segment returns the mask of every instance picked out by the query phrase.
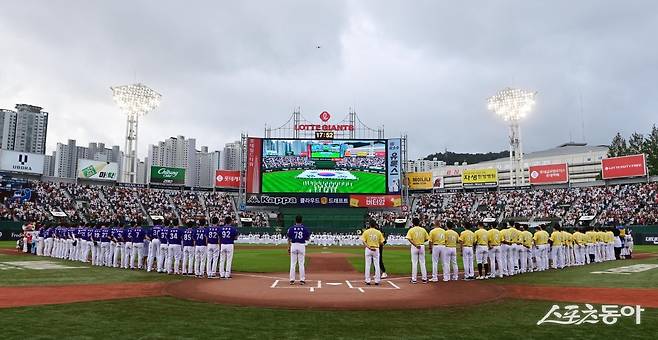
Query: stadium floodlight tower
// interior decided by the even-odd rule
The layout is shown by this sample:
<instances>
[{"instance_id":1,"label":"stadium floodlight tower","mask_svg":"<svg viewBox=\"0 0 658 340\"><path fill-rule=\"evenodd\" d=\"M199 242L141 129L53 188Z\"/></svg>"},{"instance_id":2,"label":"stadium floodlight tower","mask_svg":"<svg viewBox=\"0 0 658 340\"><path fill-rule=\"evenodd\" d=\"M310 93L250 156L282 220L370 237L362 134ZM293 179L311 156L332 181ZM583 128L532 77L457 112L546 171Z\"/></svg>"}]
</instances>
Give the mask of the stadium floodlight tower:
<instances>
[{"instance_id":1,"label":"stadium floodlight tower","mask_svg":"<svg viewBox=\"0 0 658 340\"><path fill-rule=\"evenodd\" d=\"M520 122L532 109L535 103L536 92L531 92L520 89L505 88L488 99L488 109L494 112L509 124L510 162L510 185L522 185L525 183L523 162L523 153L522 148Z\"/></svg>"},{"instance_id":2,"label":"stadium floodlight tower","mask_svg":"<svg viewBox=\"0 0 658 340\"><path fill-rule=\"evenodd\" d=\"M111 87L113 94L113 99L118 106L127 116L127 120L125 142L121 181L125 183L135 183L137 171L137 155L138 125L139 117L144 115L156 109L160 105L161 94L142 84L136 84Z\"/></svg>"}]
</instances>

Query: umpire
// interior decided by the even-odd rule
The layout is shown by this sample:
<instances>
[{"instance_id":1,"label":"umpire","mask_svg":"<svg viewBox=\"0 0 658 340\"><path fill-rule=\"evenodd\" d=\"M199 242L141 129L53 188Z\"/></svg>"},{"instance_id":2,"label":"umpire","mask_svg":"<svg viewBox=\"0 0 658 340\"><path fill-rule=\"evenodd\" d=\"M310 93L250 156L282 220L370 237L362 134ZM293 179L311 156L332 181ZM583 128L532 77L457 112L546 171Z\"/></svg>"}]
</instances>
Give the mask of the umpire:
<instances>
[{"instance_id":1,"label":"umpire","mask_svg":"<svg viewBox=\"0 0 658 340\"><path fill-rule=\"evenodd\" d=\"M383 260L383 254L384 246L387 242L387 236L389 236L385 234L382 229L382 225L377 225L376 227L382 234L384 238L384 242L379 246L379 265L382 279L387 278L387 274L385 268L385 266Z\"/></svg>"}]
</instances>

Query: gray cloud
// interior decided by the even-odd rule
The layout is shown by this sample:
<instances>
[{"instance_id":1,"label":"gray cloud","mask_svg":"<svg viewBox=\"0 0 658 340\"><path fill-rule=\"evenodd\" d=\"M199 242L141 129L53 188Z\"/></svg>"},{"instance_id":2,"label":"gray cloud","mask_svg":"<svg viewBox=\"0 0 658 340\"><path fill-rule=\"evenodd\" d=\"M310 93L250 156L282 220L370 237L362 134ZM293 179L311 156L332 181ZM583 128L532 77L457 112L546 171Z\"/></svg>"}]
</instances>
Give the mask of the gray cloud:
<instances>
[{"instance_id":1,"label":"gray cloud","mask_svg":"<svg viewBox=\"0 0 658 340\"><path fill-rule=\"evenodd\" d=\"M581 138L581 121L585 123L587 140L594 144L607 143L615 132L647 131L656 120L656 88L658 49L653 41L658 28L658 5L652 1L617 2L585 1L492 1L476 4L430 1L246 1L238 2L112 1L23 1L0 3L0 108L23 102L44 106L52 115L48 142L51 147L68 138L122 145L125 121L111 101L109 86L141 81L163 93L162 107L142 120L139 152L144 155L147 144L178 134L197 138L198 143L215 148L238 138L241 131L260 136L265 123L276 125L285 121L292 108L299 106L309 118L326 109L339 118L352 106L370 126L384 125L391 136L409 132L412 158L445 149L464 151L492 151L506 148L505 125L486 110L485 99L507 85L538 90L537 108L524 124L525 149L530 151Z\"/></svg>"}]
</instances>

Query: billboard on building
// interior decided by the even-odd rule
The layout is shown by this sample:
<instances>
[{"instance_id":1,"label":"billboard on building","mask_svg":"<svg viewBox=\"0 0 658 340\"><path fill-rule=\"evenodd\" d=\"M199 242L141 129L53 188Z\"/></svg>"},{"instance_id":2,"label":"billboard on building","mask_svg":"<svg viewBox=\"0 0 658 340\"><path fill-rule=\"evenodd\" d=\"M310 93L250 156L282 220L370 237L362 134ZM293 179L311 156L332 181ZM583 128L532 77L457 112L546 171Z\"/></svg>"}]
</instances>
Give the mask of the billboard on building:
<instances>
[{"instance_id":1,"label":"billboard on building","mask_svg":"<svg viewBox=\"0 0 658 340\"><path fill-rule=\"evenodd\" d=\"M401 147L401 141L400 137L395 139L389 139L387 145L387 177L388 193L397 193L401 191L401 181L402 169L401 165L402 160Z\"/></svg>"},{"instance_id":2,"label":"billboard on building","mask_svg":"<svg viewBox=\"0 0 658 340\"><path fill-rule=\"evenodd\" d=\"M607 180L608 179L645 176L647 176L645 154L637 154L639 155L634 155L602 159L601 165L602 167L602 178Z\"/></svg>"},{"instance_id":3,"label":"billboard on building","mask_svg":"<svg viewBox=\"0 0 658 340\"><path fill-rule=\"evenodd\" d=\"M569 180L569 175L568 164L564 163L559 164L539 165L529 167L529 177L530 183L534 185L547 184L552 184L567 183Z\"/></svg>"},{"instance_id":4,"label":"billboard on building","mask_svg":"<svg viewBox=\"0 0 658 340\"><path fill-rule=\"evenodd\" d=\"M433 179L432 172L410 172L406 173L406 177L409 189L412 190L431 190L433 187Z\"/></svg>"},{"instance_id":5,"label":"billboard on building","mask_svg":"<svg viewBox=\"0 0 658 340\"><path fill-rule=\"evenodd\" d=\"M247 143L247 154L246 177L246 192L251 193L260 193L261 188L261 170L262 148L263 143L261 138L248 138Z\"/></svg>"},{"instance_id":6,"label":"billboard on building","mask_svg":"<svg viewBox=\"0 0 658 340\"><path fill-rule=\"evenodd\" d=\"M150 175L150 183L162 184L185 185L185 169L183 168L166 167L158 166L151 166Z\"/></svg>"},{"instance_id":7,"label":"billboard on building","mask_svg":"<svg viewBox=\"0 0 658 340\"><path fill-rule=\"evenodd\" d=\"M484 186L497 185L498 181L498 174L497 169L493 168L489 168L487 169L467 169L463 170L461 177L463 186L467 187L470 186Z\"/></svg>"},{"instance_id":8,"label":"billboard on building","mask_svg":"<svg viewBox=\"0 0 658 340\"><path fill-rule=\"evenodd\" d=\"M240 184L240 171L228 170L215 170L215 187L222 188L239 188Z\"/></svg>"},{"instance_id":9,"label":"billboard on building","mask_svg":"<svg viewBox=\"0 0 658 340\"><path fill-rule=\"evenodd\" d=\"M78 159L78 172L77 177L81 179L95 180L108 181L117 181L118 177L118 163L114 162L99 161L95 160L87 159Z\"/></svg>"},{"instance_id":10,"label":"billboard on building","mask_svg":"<svg viewBox=\"0 0 658 340\"><path fill-rule=\"evenodd\" d=\"M435 176L433 177L433 181L432 188L435 189L443 189L445 186L444 177L442 176Z\"/></svg>"},{"instance_id":11,"label":"billboard on building","mask_svg":"<svg viewBox=\"0 0 658 340\"><path fill-rule=\"evenodd\" d=\"M40 154L21 152L2 149L4 150L0 150L0 170L13 172L17 172L43 175L44 159L44 155Z\"/></svg>"}]
</instances>

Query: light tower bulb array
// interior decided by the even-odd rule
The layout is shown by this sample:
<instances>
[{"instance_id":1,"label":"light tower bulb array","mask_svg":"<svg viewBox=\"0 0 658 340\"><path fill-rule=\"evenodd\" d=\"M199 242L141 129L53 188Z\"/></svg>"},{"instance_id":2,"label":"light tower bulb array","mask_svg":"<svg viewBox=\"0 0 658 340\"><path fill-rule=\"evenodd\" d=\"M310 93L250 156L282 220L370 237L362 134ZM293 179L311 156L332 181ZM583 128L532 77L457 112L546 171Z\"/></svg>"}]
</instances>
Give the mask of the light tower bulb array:
<instances>
[{"instance_id":1,"label":"light tower bulb array","mask_svg":"<svg viewBox=\"0 0 658 340\"><path fill-rule=\"evenodd\" d=\"M532 109L535 103L535 99L536 92L531 92L520 89L505 88L504 89L488 99L488 109L494 112L506 121L517 121L525 117Z\"/></svg>"},{"instance_id":2,"label":"light tower bulb array","mask_svg":"<svg viewBox=\"0 0 658 340\"><path fill-rule=\"evenodd\" d=\"M140 83L138 84L110 87L113 92L113 98L120 110L127 114L132 114L143 115L157 108L160 104L161 94L146 86Z\"/></svg>"}]
</instances>

